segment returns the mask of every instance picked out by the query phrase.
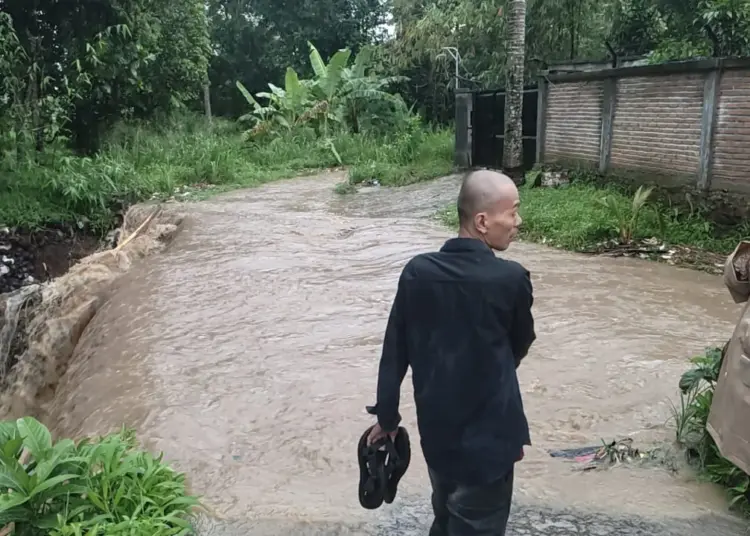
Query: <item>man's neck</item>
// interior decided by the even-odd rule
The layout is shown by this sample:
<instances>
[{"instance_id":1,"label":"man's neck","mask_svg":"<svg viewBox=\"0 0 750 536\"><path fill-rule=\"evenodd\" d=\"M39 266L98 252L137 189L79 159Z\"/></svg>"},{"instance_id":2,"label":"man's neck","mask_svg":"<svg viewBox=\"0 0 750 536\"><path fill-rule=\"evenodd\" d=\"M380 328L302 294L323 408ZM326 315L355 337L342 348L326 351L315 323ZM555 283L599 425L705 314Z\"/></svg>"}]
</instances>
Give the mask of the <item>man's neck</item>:
<instances>
[{"instance_id":1,"label":"man's neck","mask_svg":"<svg viewBox=\"0 0 750 536\"><path fill-rule=\"evenodd\" d=\"M481 237L474 233L460 226L458 234L458 238L464 238L477 239L483 241Z\"/></svg>"}]
</instances>

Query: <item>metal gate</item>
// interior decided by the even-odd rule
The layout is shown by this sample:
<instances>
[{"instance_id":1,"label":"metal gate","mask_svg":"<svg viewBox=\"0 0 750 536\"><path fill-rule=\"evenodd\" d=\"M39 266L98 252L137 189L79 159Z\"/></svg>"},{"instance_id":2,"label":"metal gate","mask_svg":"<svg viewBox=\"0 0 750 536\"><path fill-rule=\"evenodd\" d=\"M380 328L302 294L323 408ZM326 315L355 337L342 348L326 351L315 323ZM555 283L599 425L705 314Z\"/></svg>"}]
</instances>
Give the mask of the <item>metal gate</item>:
<instances>
[{"instance_id":1,"label":"metal gate","mask_svg":"<svg viewBox=\"0 0 750 536\"><path fill-rule=\"evenodd\" d=\"M472 157L471 162L472 166L501 169L504 143L505 90L473 92L473 98L471 119ZM524 89L522 118L523 128L523 170L528 170L534 165L536 158L537 132L538 90L536 86L531 86Z\"/></svg>"}]
</instances>

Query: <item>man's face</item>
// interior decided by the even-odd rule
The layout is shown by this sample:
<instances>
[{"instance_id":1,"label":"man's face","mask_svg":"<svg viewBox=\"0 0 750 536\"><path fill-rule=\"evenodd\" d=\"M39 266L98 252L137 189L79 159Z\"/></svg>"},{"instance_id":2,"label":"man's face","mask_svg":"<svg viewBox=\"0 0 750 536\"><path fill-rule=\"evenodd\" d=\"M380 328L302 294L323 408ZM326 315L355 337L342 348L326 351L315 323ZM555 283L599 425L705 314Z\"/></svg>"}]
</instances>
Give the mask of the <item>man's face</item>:
<instances>
[{"instance_id":1,"label":"man's face","mask_svg":"<svg viewBox=\"0 0 750 536\"><path fill-rule=\"evenodd\" d=\"M509 187L508 192L503 192L499 199L490 206L487 211L477 214L475 224L488 246L497 251L505 251L515 238L522 221L518 211L520 202L517 187Z\"/></svg>"}]
</instances>

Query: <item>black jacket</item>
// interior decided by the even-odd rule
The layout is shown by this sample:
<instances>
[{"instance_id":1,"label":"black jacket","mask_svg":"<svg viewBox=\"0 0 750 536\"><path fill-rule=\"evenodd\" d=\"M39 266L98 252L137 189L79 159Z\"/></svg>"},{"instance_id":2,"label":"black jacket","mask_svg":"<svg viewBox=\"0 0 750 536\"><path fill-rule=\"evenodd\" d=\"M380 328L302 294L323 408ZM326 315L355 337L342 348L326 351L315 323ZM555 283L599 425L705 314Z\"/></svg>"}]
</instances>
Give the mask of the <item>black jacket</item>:
<instances>
[{"instance_id":1,"label":"black jacket","mask_svg":"<svg viewBox=\"0 0 750 536\"><path fill-rule=\"evenodd\" d=\"M380 363L375 413L382 428L387 431L395 430L401 419L398 411L401 385L407 369L411 365L419 429L423 451L429 467L443 478L466 484L489 483L505 475L518 459L524 445L530 445L529 430L523 407L516 369L535 339L532 288L528 271L516 262L500 259L481 241L468 238L455 238L447 241L440 251L416 256L403 269L387 326Z\"/></svg>"}]
</instances>

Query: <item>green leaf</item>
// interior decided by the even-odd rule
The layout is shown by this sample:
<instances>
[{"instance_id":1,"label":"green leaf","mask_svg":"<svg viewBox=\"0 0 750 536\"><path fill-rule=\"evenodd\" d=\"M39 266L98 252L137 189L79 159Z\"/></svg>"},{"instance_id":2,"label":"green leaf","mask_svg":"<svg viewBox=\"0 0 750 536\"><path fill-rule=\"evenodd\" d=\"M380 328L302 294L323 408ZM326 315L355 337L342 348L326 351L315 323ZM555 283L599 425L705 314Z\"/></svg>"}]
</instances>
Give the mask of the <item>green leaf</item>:
<instances>
[{"instance_id":1,"label":"green leaf","mask_svg":"<svg viewBox=\"0 0 750 536\"><path fill-rule=\"evenodd\" d=\"M43 456L46 451L52 448L52 439L49 430L37 420L31 417L25 417L17 420L18 429L23 439L23 444L30 452L33 457L38 460Z\"/></svg>"},{"instance_id":2,"label":"green leaf","mask_svg":"<svg viewBox=\"0 0 750 536\"><path fill-rule=\"evenodd\" d=\"M7 512L12 509L22 505L29 501L29 497L22 493L14 492L0 494L0 512Z\"/></svg>"},{"instance_id":3,"label":"green leaf","mask_svg":"<svg viewBox=\"0 0 750 536\"><path fill-rule=\"evenodd\" d=\"M370 63L372 59L372 49L369 47L363 47L357 55L355 59L354 65L351 73L354 77L358 78L362 78L366 76L366 70Z\"/></svg>"},{"instance_id":4,"label":"green leaf","mask_svg":"<svg viewBox=\"0 0 750 536\"><path fill-rule=\"evenodd\" d=\"M13 522L26 521L31 517L32 513L29 508L19 505L20 506L10 507L6 509L0 509L0 525L6 525Z\"/></svg>"},{"instance_id":5,"label":"green leaf","mask_svg":"<svg viewBox=\"0 0 750 536\"><path fill-rule=\"evenodd\" d=\"M30 478L19 464L14 467L4 466L0 471L0 489L12 489L17 492L26 493Z\"/></svg>"},{"instance_id":6,"label":"green leaf","mask_svg":"<svg viewBox=\"0 0 750 536\"><path fill-rule=\"evenodd\" d=\"M16 423L8 421L3 421L5 422L0 422L0 445L4 445L10 440L17 437L20 437Z\"/></svg>"},{"instance_id":7,"label":"green leaf","mask_svg":"<svg viewBox=\"0 0 750 536\"><path fill-rule=\"evenodd\" d=\"M9 440L2 446L2 451L4 455L10 458L18 458L22 449L23 443L24 443L23 438L19 436Z\"/></svg>"},{"instance_id":8,"label":"green leaf","mask_svg":"<svg viewBox=\"0 0 750 536\"><path fill-rule=\"evenodd\" d=\"M236 81L236 86L247 101L255 110L261 106L259 104L251 94L240 81Z\"/></svg>"},{"instance_id":9,"label":"green leaf","mask_svg":"<svg viewBox=\"0 0 750 536\"><path fill-rule=\"evenodd\" d=\"M61 517L64 523L65 517L58 513L54 512L47 515L43 517L36 519L32 521L32 525L36 528L51 530L61 526Z\"/></svg>"},{"instance_id":10,"label":"green leaf","mask_svg":"<svg viewBox=\"0 0 750 536\"><path fill-rule=\"evenodd\" d=\"M310 49L310 62L316 77L320 79L324 79L327 74L326 66L318 50L312 43L308 42L308 45Z\"/></svg>"},{"instance_id":11,"label":"green leaf","mask_svg":"<svg viewBox=\"0 0 750 536\"><path fill-rule=\"evenodd\" d=\"M50 458L37 463L33 473L39 483L48 479L56 467L60 464L63 457L61 453L56 453Z\"/></svg>"},{"instance_id":12,"label":"green leaf","mask_svg":"<svg viewBox=\"0 0 750 536\"><path fill-rule=\"evenodd\" d=\"M289 106L294 110L298 112L304 103L306 96L306 88L301 84L297 73L293 68L289 67L286 72L285 79L285 92L286 96L289 101Z\"/></svg>"},{"instance_id":13,"label":"green leaf","mask_svg":"<svg viewBox=\"0 0 750 536\"><path fill-rule=\"evenodd\" d=\"M62 454L75 449L75 442L70 439L64 439L59 441L55 444L53 448L56 451L54 452Z\"/></svg>"},{"instance_id":14,"label":"green leaf","mask_svg":"<svg viewBox=\"0 0 750 536\"><path fill-rule=\"evenodd\" d=\"M71 474L65 474L63 475L59 475L45 480L37 485L30 493L30 497L33 497L52 488L57 485L62 483L66 481L72 481L81 478L77 475Z\"/></svg>"},{"instance_id":15,"label":"green leaf","mask_svg":"<svg viewBox=\"0 0 750 536\"><path fill-rule=\"evenodd\" d=\"M187 496L183 497L178 497L169 501L168 503L163 506L166 508L172 506L186 506L190 507L195 506L200 502L195 498Z\"/></svg>"},{"instance_id":16,"label":"green leaf","mask_svg":"<svg viewBox=\"0 0 750 536\"><path fill-rule=\"evenodd\" d=\"M109 512L107 507L99 495L92 491L87 492L87 497L101 512Z\"/></svg>"}]
</instances>

